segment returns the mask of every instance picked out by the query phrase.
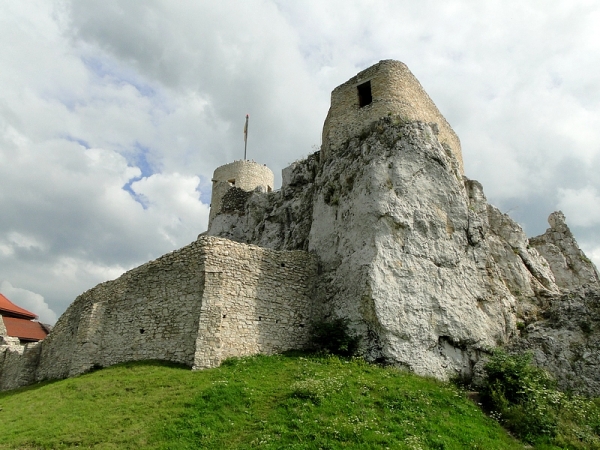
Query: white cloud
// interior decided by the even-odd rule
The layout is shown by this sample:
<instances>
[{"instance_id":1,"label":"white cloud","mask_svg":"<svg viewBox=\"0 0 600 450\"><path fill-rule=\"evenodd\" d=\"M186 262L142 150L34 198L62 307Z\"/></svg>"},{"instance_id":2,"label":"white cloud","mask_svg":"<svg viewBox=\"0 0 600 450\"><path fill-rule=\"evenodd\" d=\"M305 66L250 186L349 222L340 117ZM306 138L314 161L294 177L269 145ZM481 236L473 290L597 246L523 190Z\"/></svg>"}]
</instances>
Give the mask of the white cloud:
<instances>
[{"instance_id":1,"label":"white cloud","mask_svg":"<svg viewBox=\"0 0 600 450\"><path fill-rule=\"evenodd\" d=\"M572 225L582 227L587 227L600 225L600 195L597 189L589 186L582 189L559 189L559 197L558 206L566 215Z\"/></svg>"},{"instance_id":2,"label":"white cloud","mask_svg":"<svg viewBox=\"0 0 600 450\"><path fill-rule=\"evenodd\" d=\"M0 292L11 301L17 305L37 315L40 322L51 324L55 323L57 319L57 315L44 300L44 296L31 291L13 286L10 282L3 280L0 285Z\"/></svg>"},{"instance_id":3,"label":"white cloud","mask_svg":"<svg viewBox=\"0 0 600 450\"><path fill-rule=\"evenodd\" d=\"M131 188L146 206L148 212L154 216L154 223L159 226L160 231L165 238L174 245L180 243L180 234L185 234L191 237L194 233L198 235L198 230L205 230L208 224L209 206L200 202L200 193L197 189L200 181L199 177L187 177L177 173L167 175L156 174L132 183Z\"/></svg>"}]
</instances>

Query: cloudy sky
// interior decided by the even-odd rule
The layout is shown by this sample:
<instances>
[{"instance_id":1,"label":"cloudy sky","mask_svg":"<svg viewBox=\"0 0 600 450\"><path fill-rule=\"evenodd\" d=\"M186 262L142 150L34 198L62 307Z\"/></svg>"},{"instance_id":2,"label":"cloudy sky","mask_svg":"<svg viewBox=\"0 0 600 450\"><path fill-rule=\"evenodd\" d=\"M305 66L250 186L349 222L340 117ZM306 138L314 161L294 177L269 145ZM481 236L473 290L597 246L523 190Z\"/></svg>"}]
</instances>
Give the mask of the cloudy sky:
<instances>
[{"instance_id":1,"label":"cloudy sky","mask_svg":"<svg viewBox=\"0 0 600 450\"><path fill-rule=\"evenodd\" d=\"M42 321L53 323L78 294L133 267L189 243L207 227L211 172L218 166L243 157L242 129L246 112L250 114L249 157L269 165L277 175L287 164L316 150L332 89L382 58L405 61L461 138L467 177L482 181L488 200L520 222L530 237L545 232L548 214L561 208L582 248L600 266L600 3L596 0L243 0L148 0L141 2L126 0L3 0L0 4L0 291L14 302L39 314Z\"/></svg>"}]
</instances>

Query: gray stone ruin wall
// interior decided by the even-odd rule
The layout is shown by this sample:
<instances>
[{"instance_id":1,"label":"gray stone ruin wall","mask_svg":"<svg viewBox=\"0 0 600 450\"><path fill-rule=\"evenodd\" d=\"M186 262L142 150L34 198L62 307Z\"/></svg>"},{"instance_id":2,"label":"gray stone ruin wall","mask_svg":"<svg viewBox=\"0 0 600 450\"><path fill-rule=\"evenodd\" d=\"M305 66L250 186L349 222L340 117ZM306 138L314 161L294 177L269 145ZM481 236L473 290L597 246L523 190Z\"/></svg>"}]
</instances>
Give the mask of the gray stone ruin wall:
<instances>
[{"instance_id":1,"label":"gray stone ruin wall","mask_svg":"<svg viewBox=\"0 0 600 450\"><path fill-rule=\"evenodd\" d=\"M240 244L220 238L202 237L190 245L131 270L115 280L103 283L79 296L61 317L50 335L42 342L29 345L17 351L6 348L0 351L0 390L11 389L47 379L60 379L77 375L95 368L136 360L166 360L197 368L215 367L226 357L276 352L303 347L307 341L314 281L318 263L314 256L302 251L281 252Z\"/></svg>"},{"instance_id":2,"label":"gray stone ruin wall","mask_svg":"<svg viewBox=\"0 0 600 450\"><path fill-rule=\"evenodd\" d=\"M41 348L41 342L27 344L24 346L13 346L8 348L0 349L0 390L7 390L33 383Z\"/></svg>"},{"instance_id":3,"label":"gray stone ruin wall","mask_svg":"<svg viewBox=\"0 0 600 450\"><path fill-rule=\"evenodd\" d=\"M211 208L209 218L209 227L215 217L221 210L221 203L223 198L232 187L238 188L248 192L260 187L267 192L272 191L274 186L274 174L266 165L260 164L253 161L243 160L239 160L219 167L214 171L212 182Z\"/></svg>"},{"instance_id":4,"label":"gray stone ruin wall","mask_svg":"<svg viewBox=\"0 0 600 450\"><path fill-rule=\"evenodd\" d=\"M331 95L331 105L323 129L321 158L325 160L342 149L349 139L361 135L370 125L383 117L392 116L405 122L420 121L426 123L436 123L440 143L449 149L458 162L460 173L464 174L461 146L458 137L416 78L402 62L391 60L383 60L359 73L345 83L335 88ZM358 86L370 82L372 103L362 107L359 105Z\"/></svg>"},{"instance_id":5,"label":"gray stone ruin wall","mask_svg":"<svg viewBox=\"0 0 600 450\"><path fill-rule=\"evenodd\" d=\"M214 242L205 266L206 279L194 364L194 368L214 367L227 357L257 354L269 354L306 346L312 311L312 299L317 270L316 257L308 252L298 251L275 251L252 245L239 244L228 240L211 238Z\"/></svg>"}]
</instances>

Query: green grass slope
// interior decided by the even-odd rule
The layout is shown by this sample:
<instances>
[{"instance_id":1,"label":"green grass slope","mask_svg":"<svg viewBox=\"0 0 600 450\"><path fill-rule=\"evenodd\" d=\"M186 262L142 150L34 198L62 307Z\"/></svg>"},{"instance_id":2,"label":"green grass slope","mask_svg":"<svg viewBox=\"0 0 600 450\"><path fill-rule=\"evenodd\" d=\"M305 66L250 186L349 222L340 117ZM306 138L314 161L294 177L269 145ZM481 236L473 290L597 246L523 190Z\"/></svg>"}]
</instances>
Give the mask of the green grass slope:
<instances>
[{"instance_id":1,"label":"green grass slope","mask_svg":"<svg viewBox=\"0 0 600 450\"><path fill-rule=\"evenodd\" d=\"M71 447L105 449L251 449L510 449L523 448L523 444L510 437L495 421L487 417L459 390L453 386L392 369L373 366L362 361L297 354L227 360L220 368L195 372L180 367L154 362L124 364L70 379L37 385L16 391L0 394L0 449L59 449Z\"/></svg>"}]
</instances>

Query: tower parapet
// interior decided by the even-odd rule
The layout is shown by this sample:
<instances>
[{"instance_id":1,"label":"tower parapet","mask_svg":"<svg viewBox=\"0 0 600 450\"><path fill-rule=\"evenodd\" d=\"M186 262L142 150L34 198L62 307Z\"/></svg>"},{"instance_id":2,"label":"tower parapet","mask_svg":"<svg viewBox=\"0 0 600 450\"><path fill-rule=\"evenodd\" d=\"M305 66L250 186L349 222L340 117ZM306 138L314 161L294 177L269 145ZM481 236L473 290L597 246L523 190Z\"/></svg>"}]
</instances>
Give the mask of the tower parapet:
<instances>
[{"instance_id":1,"label":"tower parapet","mask_svg":"<svg viewBox=\"0 0 600 450\"><path fill-rule=\"evenodd\" d=\"M402 120L411 121L433 122L438 125L440 143L448 146L458 161L460 171L464 174L461 146L458 137L421 85L405 64L394 60L384 60L362 71L345 83L334 89L331 95L331 105L324 125L322 139L322 160L335 153L349 138L359 135L369 125L387 115L399 116Z\"/></svg>"},{"instance_id":2,"label":"tower parapet","mask_svg":"<svg viewBox=\"0 0 600 450\"><path fill-rule=\"evenodd\" d=\"M224 195L233 187L241 189L245 191L252 191L258 187L263 187L266 192L272 191L274 184L274 173L265 165L247 160L240 160L218 167L214 172L212 180L212 188L211 205L209 219L209 226L215 216L220 212Z\"/></svg>"}]
</instances>

